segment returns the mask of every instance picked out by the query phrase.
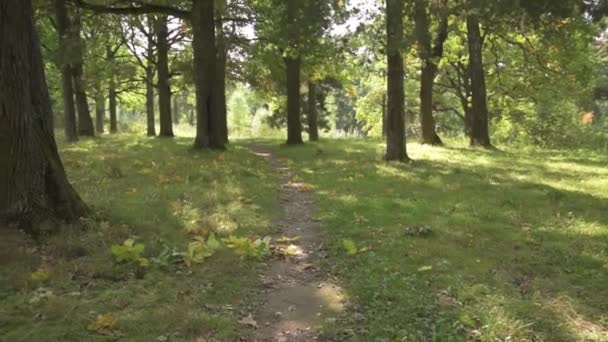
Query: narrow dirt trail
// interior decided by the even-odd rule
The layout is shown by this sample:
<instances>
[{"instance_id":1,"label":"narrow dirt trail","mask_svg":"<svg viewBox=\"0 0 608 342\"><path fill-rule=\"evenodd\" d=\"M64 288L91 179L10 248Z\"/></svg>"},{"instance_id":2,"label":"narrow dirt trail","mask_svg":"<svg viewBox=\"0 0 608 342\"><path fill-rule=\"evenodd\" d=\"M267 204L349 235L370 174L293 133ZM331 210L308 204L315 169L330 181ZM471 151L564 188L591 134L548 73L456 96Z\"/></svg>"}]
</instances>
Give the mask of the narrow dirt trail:
<instances>
[{"instance_id":1,"label":"narrow dirt trail","mask_svg":"<svg viewBox=\"0 0 608 342\"><path fill-rule=\"evenodd\" d=\"M282 186L280 191L281 217L278 223L280 230L277 235L297 239L281 245L284 257L277 257L268 262L268 268L261 277L261 281L264 286L262 302L253 316L257 324L257 328L252 334L251 341L278 341L283 342L319 340L318 328L326 314L331 315L340 313L344 308L344 298L342 289L318 268L318 264L323 255L323 245L320 235L320 224L313 219L313 198L309 186L294 181L294 173L268 149L258 145L250 145L252 152L268 161L271 166L280 176Z\"/></svg>"}]
</instances>

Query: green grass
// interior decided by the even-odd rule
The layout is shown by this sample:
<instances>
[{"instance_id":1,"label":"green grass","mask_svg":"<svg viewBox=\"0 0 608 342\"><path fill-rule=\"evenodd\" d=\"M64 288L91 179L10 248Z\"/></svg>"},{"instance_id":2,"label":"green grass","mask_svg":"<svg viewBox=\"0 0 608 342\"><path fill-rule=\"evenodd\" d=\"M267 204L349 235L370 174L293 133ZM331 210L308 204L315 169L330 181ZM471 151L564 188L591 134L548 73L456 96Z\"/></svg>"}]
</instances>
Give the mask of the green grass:
<instances>
[{"instance_id":1,"label":"green grass","mask_svg":"<svg viewBox=\"0 0 608 342\"><path fill-rule=\"evenodd\" d=\"M183 252L195 236L216 232L221 235L264 236L274 231L278 182L270 172L266 163L248 152L244 146L237 144L231 146L227 152L195 152L190 149L191 139L150 139L128 134L82 141L72 145L60 144L61 153L69 178L93 212L92 217L49 238L42 249L37 249L22 236L3 231L0 240L0 341L102 341L121 336L130 341L154 341L164 336L173 341L192 341L199 337L213 336L220 340L234 340L239 334L239 311L248 311L257 282L257 262L242 260L229 251L218 252L205 262L192 267L172 266L164 269L151 265L142 277L139 271L114 265L110 249L112 244L120 244L129 237L145 245L144 257L158 256L164 244ZM106 332L89 331L88 327L100 314L109 314L116 319L114 326ZM42 268L50 277L45 281L33 281L30 274Z\"/></svg>"},{"instance_id":2,"label":"green grass","mask_svg":"<svg viewBox=\"0 0 608 342\"><path fill-rule=\"evenodd\" d=\"M462 148L436 148L410 144L409 152L415 163L404 165L382 162L382 144L373 140L329 140L300 147L274 147L278 154L287 159L303 180L315 185L318 211L329 253L324 267L341 279L351 302L351 311L340 321L326 323L325 336L339 340L370 341L474 340L491 341L608 341L608 156L588 152L508 150L492 152ZM344 247L344 241L353 241L357 247L370 247L370 251L349 256ZM428 227L433 231L429 237L407 235L407 228Z\"/></svg>"}]
</instances>

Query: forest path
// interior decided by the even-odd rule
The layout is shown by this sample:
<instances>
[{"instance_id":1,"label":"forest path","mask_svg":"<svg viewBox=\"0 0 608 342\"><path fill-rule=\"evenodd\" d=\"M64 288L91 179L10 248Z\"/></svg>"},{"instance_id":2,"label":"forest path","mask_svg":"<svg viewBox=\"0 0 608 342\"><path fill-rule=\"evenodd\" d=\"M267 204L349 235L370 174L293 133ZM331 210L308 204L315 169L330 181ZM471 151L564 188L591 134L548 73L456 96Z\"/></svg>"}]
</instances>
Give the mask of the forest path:
<instances>
[{"instance_id":1,"label":"forest path","mask_svg":"<svg viewBox=\"0 0 608 342\"><path fill-rule=\"evenodd\" d=\"M318 328L325 314L340 313L344 308L344 298L342 289L325 274L321 272L318 264L323 255L324 248L320 233L320 224L312 216L314 209L313 196L310 185L295 180L295 175L284 162L274 155L271 150L260 145L252 144L250 148L252 152L268 161L274 171L280 175L281 185L280 196L281 214L278 224L279 229L277 237L286 237L295 239L282 244L277 243L280 257L274 258L268 262L268 267L260 277L263 285L262 301L253 316L258 328L253 332L252 341L278 341L283 342L319 340Z\"/></svg>"}]
</instances>

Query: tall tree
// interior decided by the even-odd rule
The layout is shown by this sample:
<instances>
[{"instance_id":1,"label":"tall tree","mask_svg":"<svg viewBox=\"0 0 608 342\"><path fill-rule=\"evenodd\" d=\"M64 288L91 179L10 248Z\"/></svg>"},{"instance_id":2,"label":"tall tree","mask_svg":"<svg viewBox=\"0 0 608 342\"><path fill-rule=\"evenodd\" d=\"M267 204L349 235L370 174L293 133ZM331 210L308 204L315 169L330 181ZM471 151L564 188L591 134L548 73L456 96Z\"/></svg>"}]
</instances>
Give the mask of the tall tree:
<instances>
[{"instance_id":1,"label":"tall tree","mask_svg":"<svg viewBox=\"0 0 608 342\"><path fill-rule=\"evenodd\" d=\"M217 101L218 99L216 85L217 74L216 70L217 64L216 38L214 18L214 0L203 0L199 1L194 1L192 11L194 64L196 91L197 133L194 145L195 148L224 148L221 130L219 127L217 117Z\"/></svg>"},{"instance_id":2,"label":"tall tree","mask_svg":"<svg viewBox=\"0 0 608 342\"><path fill-rule=\"evenodd\" d=\"M72 77L72 69L70 59L70 37L71 25L66 3L66 0L55 0L55 6L56 26L59 39L59 48L61 64L62 90L64 113L64 120L65 136L68 141L74 141L78 140L75 104L74 99L74 91Z\"/></svg>"},{"instance_id":3,"label":"tall tree","mask_svg":"<svg viewBox=\"0 0 608 342\"><path fill-rule=\"evenodd\" d=\"M406 149L405 138L405 99L404 80L405 76L404 67L404 62L401 50L402 49L404 25L403 22L403 0L386 0L387 64L387 133L387 138L386 161L405 161L409 160Z\"/></svg>"},{"instance_id":4,"label":"tall tree","mask_svg":"<svg viewBox=\"0 0 608 342\"><path fill-rule=\"evenodd\" d=\"M95 96L95 109L96 123L95 127L98 134L103 134L105 130L104 125L106 107L105 104L106 100L102 89L97 89Z\"/></svg>"},{"instance_id":5,"label":"tall tree","mask_svg":"<svg viewBox=\"0 0 608 342\"><path fill-rule=\"evenodd\" d=\"M287 144L302 144L302 129L300 108L301 109L300 81L301 71L301 57L299 53L297 45L299 40L299 30L298 15L300 4L299 0L287 0L287 30L289 45L289 50L284 58L286 67L287 106Z\"/></svg>"},{"instance_id":6,"label":"tall tree","mask_svg":"<svg viewBox=\"0 0 608 342\"><path fill-rule=\"evenodd\" d=\"M308 111L307 115L309 139L312 141L318 141L319 137L318 128L318 121L317 100L318 102L317 93L317 86L314 80L308 80Z\"/></svg>"},{"instance_id":7,"label":"tall tree","mask_svg":"<svg viewBox=\"0 0 608 342\"><path fill-rule=\"evenodd\" d=\"M78 133L82 136L94 136L95 134L86 92L86 86L84 80L84 55L83 42L81 36L81 17L78 9L72 12L73 23L70 38L73 43L72 47L75 48L70 52L73 54L72 65L72 74L74 86L74 93L76 100L76 107L78 114Z\"/></svg>"},{"instance_id":8,"label":"tall tree","mask_svg":"<svg viewBox=\"0 0 608 342\"><path fill-rule=\"evenodd\" d=\"M467 37L469 53L469 71L472 102L470 137L470 146L480 146L488 148L492 146L490 141L486 85L483 61L483 43L480 28L480 23L476 13L470 13L467 18Z\"/></svg>"},{"instance_id":9,"label":"tall tree","mask_svg":"<svg viewBox=\"0 0 608 342\"><path fill-rule=\"evenodd\" d=\"M159 136L164 137L174 137L173 130L171 108L171 93L170 78L168 54L169 54L169 44L168 40L169 36L169 32L167 24L168 19L168 15L161 15L156 18L156 23L157 59L158 96L160 121L160 131Z\"/></svg>"},{"instance_id":10,"label":"tall tree","mask_svg":"<svg viewBox=\"0 0 608 342\"><path fill-rule=\"evenodd\" d=\"M415 0L414 9L414 14L415 28L418 45L418 52L420 56L421 64L420 89L420 114L422 133L421 144L442 145L442 141L436 132L436 124L433 115L433 90L439 62L443 55L443 47L448 35L448 26L447 1L443 0L440 5L435 7L436 11L440 13L440 20L436 38L433 46L430 21L428 13L428 0Z\"/></svg>"},{"instance_id":11,"label":"tall tree","mask_svg":"<svg viewBox=\"0 0 608 342\"><path fill-rule=\"evenodd\" d=\"M56 220L74 221L87 213L87 208L68 181L53 138L52 110L44 73L39 40L34 23L31 0L5 0L0 3L0 137L0 153L3 157L2 166L0 170L0 223L15 223L38 234L38 223Z\"/></svg>"},{"instance_id":12,"label":"tall tree","mask_svg":"<svg viewBox=\"0 0 608 342\"><path fill-rule=\"evenodd\" d=\"M227 68L227 60L228 48L224 30L224 16L222 12L226 12L226 0L223 0L221 8L216 9L216 16L215 20L216 26L216 43L217 49L216 84L217 90L216 94L217 98L216 103L217 108L218 124L222 141L225 143L229 143L229 136L227 116L226 76Z\"/></svg>"}]
</instances>

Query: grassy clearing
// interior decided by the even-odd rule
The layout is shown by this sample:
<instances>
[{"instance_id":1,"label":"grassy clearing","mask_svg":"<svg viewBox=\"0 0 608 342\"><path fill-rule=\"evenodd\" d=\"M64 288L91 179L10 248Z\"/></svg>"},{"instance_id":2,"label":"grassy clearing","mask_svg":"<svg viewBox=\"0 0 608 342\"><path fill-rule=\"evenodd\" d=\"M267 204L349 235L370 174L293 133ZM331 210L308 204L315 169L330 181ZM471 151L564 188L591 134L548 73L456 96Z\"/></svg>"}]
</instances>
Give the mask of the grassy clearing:
<instances>
[{"instance_id":1,"label":"grassy clearing","mask_svg":"<svg viewBox=\"0 0 608 342\"><path fill-rule=\"evenodd\" d=\"M230 251L220 251L202 264L189 268L181 266L134 268L117 267L112 259L111 246L132 238L145 245L143 257L154 258L167 246L183 252L194 237L216 232L220 235L263 236L271 233L276 207L277 180L272 176L265 162L252 155L243 146L235 144L225 153L206 152L198 153L190 150L191 139L151 139L127 134L82 141L73 145L61 144L61 152L70 179L94 212L94 217L51 237L43 248L37 248L19 235L2 232L0 243L0 341L84 341L107 340L122 336L130 341L194 340L198 337L212 336L220 340L233 340L239 333L240 310L247 311L247 306L252 304L249 298L257 283L257 264L252 261L244 261Z\"/></svg>"},{"instance_id":2,"label":"grassy clearing","mask_svg":"<svg viewBox=\"0 0 608 342\"><path fill-rule=\"evenodd\" d=\"M328 322L324 333L329 337L357 341L435 340L528 341L608 341L608 174L608 156L586 152L536 151L509 150L494 152L456 148L438 148L410 145L410 156L417 161L410 165L387 164L381 160L382 147L379 141L347 140L331 140L299 147L275 147L277 153L288 159L304 180L315 185L319 217L322 221L329 249L326 268L343 280L354 310L338 322ZM352 256L353 244L362 251Z\"/></svg>"}]
</instances>

